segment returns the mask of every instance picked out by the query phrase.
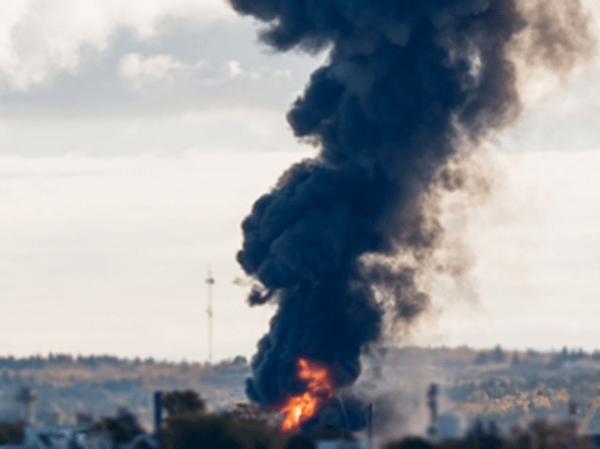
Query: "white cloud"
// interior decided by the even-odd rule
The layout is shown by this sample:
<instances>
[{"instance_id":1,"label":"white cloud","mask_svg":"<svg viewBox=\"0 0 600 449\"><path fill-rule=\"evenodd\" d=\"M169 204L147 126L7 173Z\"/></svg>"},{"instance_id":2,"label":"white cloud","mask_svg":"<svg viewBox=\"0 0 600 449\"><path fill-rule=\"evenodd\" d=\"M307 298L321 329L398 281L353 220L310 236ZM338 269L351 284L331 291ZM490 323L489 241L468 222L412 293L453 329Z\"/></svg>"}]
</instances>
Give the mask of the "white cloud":
<instances>
[{"instance_id":1,"label":"white cloud","mask_svg":"<svg viewBox=\"0 0 600 449\"><path fill-rule=\"evenodd\" d=\"M120 61L118 70L120 77L136 91L140 93L147 93L150 89L170 88L179 77L189 75L192 71L202 67L202 62L192 65L181 62L169 55L164 54L145 57L137 53L131 53L122 57Z\"/></svg>"},{"instance_id":2,"label":"white cloud","mask_svg":"<svg viewBox=\"0 0 600 449\"><path fill-rule=\"evenodd\" d=\"M290 70L277 70L270 67L253 67L249 69L243 68L241 62L236 60L229 60L226 66L227 78L232 79L243 77L247 77L253 81L258 81L267 78L276 79L290 79L292 74Z\"/></svg>"},{"instance_id":3,"label":"white cloud","mask_svg":"<svg viewBox=\"0 0 600 449\"><path fill-rule=\"evenodd\" d=\"M4 0L0 5L0 79L12 89L24 91L34 86L47 83L59 72L76 72L89 52L104 52L119 29L128 29L133 31L140 40L151 39L158 33L164 20L170 18L188 20L201 25L219 21L233 21L237 16L222 0L11 0Z\"/></svg>"},{"instance_id":4,"label":"white cloud","mask_svg":"<svg viewBox=\"0 0 600 449\"><path fill-rule=\"evenodd\" d=\"M227 62L227 66L228 74L229 78L235 78L240 76L245 73L245 70L241 68L241 63L235 60L231 60Z\"/></svg>"},{"instance_id":5,"label":"white cloud","mask_svg":"<svg viewBox=\"0 0 600 449\"><path fill-rule=\"evenodd\" d=\"M274 55L265 53L264 47L256 42L256 24L238 17L222 0L188 1L148 0L47 0L43 4L37 0L8 1L0 3L0 95L3 106L0 110L0 118L10 122L21 120L41 121L84 116L102 118L118 116L139 117L177 115L188 110L210 110L242 106L278 109L283 117L292 99L290 94L305 84L311 71L320 63L316 58L295 53Z\"/></svg>"}]
</instances>

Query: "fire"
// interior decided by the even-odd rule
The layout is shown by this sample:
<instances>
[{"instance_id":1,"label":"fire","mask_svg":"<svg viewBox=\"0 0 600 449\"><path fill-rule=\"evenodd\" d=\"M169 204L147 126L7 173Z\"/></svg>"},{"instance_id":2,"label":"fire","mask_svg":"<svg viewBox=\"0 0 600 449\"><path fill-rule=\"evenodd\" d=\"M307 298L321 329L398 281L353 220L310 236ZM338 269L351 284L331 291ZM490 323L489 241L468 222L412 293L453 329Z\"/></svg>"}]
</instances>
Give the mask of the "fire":
<instances>
[{"instance_id":1,"label":"fire","mask_svg":"<svg viewBox=\"0 0 600 449\"><path fill-rule=\"evenodd\" d=\"M297 378L305 382L305 392L297 396L290 397L286 403L280 408L279 412L285 416L280 426L280 430L284 432L296 432L300 430L300 426L318 413L333 399L335 387L331 374L327 367L300 357L297 366Z\"/></svg>"}]
</instances>

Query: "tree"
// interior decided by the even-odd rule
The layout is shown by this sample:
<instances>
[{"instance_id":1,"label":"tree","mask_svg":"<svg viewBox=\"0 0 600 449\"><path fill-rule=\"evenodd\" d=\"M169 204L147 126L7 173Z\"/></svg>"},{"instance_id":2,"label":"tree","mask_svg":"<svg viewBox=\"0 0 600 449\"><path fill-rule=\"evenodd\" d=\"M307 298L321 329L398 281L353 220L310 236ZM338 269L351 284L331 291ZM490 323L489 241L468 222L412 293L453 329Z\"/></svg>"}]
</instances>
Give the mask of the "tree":
<instances>
[{"instance_id":1,"label":"tree","mask_svg":"<svg viewBox=\"0 0 600 449\"><path fill-rule=\"evenodd\" d=\"M162 400L162 405L167 412L169 417L182 413L195 413L204 412L206 407L205 401L194 391L190 390L184 391L173 391L166 394L165 395Z\"/></svg>"},{"instance_id":2,"label":"tree","mask_svg":"<svg viewBox=\"0 0 600 449\"><path fill-rule=\"evenodd\" d=\"M313 441L328 440L336 440L355 441L355 437L349 432L345 430L341 429L330 423L321 423L313 426L310 430L308 435Z\"/></svg>"},{"instance_id":3,"label":"tree","mask_svg":"<svg viewBox=\"0 0 600 449\"><path fill-rule=\"evenodd\" d=\"M247 449L251 448L258 449L272 449L283 448L286 439L278 432L267 429L260 423L245 421L237 421L227 417L201 415L193 413L180 413L166 420L167 425L165 431L164 449Z\"/></svg>"},{"instance_id":4,"label":"tree","mask_svg":"<svg viewBox=\"0 0 600 449\"><path fill-rule=\"evenodd\" d=\"M14 423L0 422L0 445L8 444L15 445L22 445L24 438L24 428L22 423Z\"/></svg>"},{"instance_id":5,"label":"tree","mask_svg":"<svg viewBox=\"0 0 600 449\"><path fill-rule=\"evenodd\" d=\"M116 418L105 417L98 423L92 427L92 431L102 431L109 434L113 442L118 444L128 442L134 439L138 435L143 433L143 430L137 421L134 415L127 410L123 408L118 411Z\"/></svg>"},{"instance_id":6,"label":"tree","mask_svg":"<svg viewBox=\"0 0 600 449\"><path fill-rule=\"evenodd\" d=\"M386 449L433 449L433 446L428 442L418 437L408 437L400 441L390 443L386 445Z\"/></svg>"},{"instance_id":7,"label":"tree","mask_svg":"<svg viewBox=\"0 0 600 449\"><path fill-rule=\"evenodd\" d=\"M293 434L288 440L285 446L285 449L315 449L315 445L313 441L305 435L299 434Z\"/></svg>"}]
</instances>

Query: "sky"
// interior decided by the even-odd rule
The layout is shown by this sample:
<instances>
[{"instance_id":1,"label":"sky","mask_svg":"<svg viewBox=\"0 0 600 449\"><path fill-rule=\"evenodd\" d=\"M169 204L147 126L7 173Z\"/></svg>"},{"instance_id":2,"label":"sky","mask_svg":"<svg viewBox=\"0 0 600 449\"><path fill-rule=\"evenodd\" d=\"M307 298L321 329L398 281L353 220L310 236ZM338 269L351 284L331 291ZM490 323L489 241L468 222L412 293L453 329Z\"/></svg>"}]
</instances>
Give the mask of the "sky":
<instances>
[{"instance_id":1,"label":"sky","mask_svg":"<svg viewBox=\"0 0 600 449\"><path fill-rule=\"evenodd\" d=\"M285 119L286 111L327 55L275 54L256 40L257 22L237 16L222 0L4 0L0 5L0 300L3 307L0 355L22 356L53 353L100 354L173 360L208 360L207 270L214 276L214 360L252 355L257 341L266 331L273 308L249 308L244 301L249 285L234 258L242 243L240 224L256 199L274 185L282 171L293 162L315 155L315 149L295 141ZM573 348L600 349L600 231L600 64L597 57L560 82L542 74L523 84L524 111L518 122L498 136L483 154L495 163L493 194L475 208L454 211L448 218L470 248L475 265L462 286L440 278L432 286L433 309L402 342L409 344L548 349ZM600 12L600 2L589 0L590 10Z\"/></svg>"}]
</instances>

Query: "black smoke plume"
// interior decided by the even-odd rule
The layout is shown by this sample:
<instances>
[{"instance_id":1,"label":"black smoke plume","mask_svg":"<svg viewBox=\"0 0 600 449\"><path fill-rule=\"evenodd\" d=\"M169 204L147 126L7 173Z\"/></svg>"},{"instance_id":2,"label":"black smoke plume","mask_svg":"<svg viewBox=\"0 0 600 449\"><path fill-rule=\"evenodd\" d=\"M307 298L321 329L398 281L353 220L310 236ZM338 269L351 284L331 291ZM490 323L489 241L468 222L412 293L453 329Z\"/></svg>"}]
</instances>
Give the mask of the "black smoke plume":
<instances>
[{"instance_id":1,"label":"black smoke plume","mask_svg":"<svg viewBox=\"0 0 600 449\"><path fill-rule=\"evenodd\" d=\"M412 255L417 264L439 242L443 227L424 212L423 202L434 182L438 182L452 158L474 147L519 116L520 108L514 59L518 53L535 56L535 62L561 71L590 49L586 18L576 0L565 0L570 6L554 11L547 0L517 4L515 0L229 0L240 14L254 16L267 24L259 37L276 50L330 51L329 62L313 74L303 95L295 101L287 117L296 137L320 147L319 156L291 166L271 192L258 199L242 226L245 241L237 259L245 271L259 282L250 296L250 304L273 302L279 305L268 334L261 339L252 362L253 378L247 381L247 395L262 406L272 406L302 389L294 374L298 356L307 356L333 365L339 385L351 385L360 373L359 355L364 348L381 337L386 313L407 324L428 307L429 297L418 288L414 267L376 263L377 256Z\"/></svg>"}]
</instances>

